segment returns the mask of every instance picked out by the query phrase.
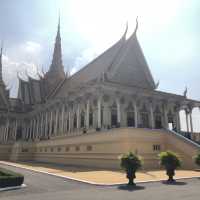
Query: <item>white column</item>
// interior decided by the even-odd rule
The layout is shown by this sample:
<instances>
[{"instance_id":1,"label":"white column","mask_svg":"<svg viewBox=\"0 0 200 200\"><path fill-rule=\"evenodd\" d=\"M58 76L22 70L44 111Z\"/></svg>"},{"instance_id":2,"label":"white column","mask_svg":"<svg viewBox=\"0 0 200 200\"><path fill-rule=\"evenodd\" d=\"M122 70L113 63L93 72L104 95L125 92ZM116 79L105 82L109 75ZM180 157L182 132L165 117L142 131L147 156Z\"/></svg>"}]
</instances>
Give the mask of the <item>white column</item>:
<instances>
[{"instance_id":1,"label":"white column","mask_svg":"<svg viewBox=\"0 0 200 200\"><path fill-rule=\"evenodd\" d=\"M8 135L7 134L7 121L4 127L4 141L7 142Z\"/></svg>"},{"instance_id":2,"label":"white column","mask_svg":"<svg viewBox=\"0 0 200 200\"><path fill-rule=\"evenodd\" d=\"M49 127L49 131L48 136L51 137L52 131L52 123L53 117L53 113L52 112L54 111L50 111L50 118Z\"/></svg>"},{"instance_id":3,"label":"white column","mask_svg":"<svg viewBox=\"0 0 200 200\"><path fill-rule=\"evenodd\" d=\"M86 128L89 129L89 121L90 107L90 102L91 101L87 100L86 113Z\"/></svg>"},{"instance_id":4,"label":"white column","mask_svg":"<svg viewBox=\"0 0 200 200\"><path fill-rule=\"evenodd\" d=\"M176 124L177 130L179 133L180 129L180 121L179 110L177 110L176 115Z\"/></svg>"},{"instance_id":5,"label":"white column","mask_svg":"<svg viewBox=\"0 0 200 200\"><path fill-rule=\"evenodd\" d=\"M166 105L164 105L164 125L166 129L169 129L168 119L168 115Z\"/></svg>"},{"instance_id":6,"label":"white column","mask_svg":"<svg viewBox=\"0 0 200 200\"><path fill-rule=\"evenodd\" d=\"M68 126L68 132L71 132L71 113L69 109L68 116L68 120L69 118L68 123L69 123Z\"/></svg>"},{"instance_id":7,"label":"white column","mask_svg":"<svg viewBox=\"0 0 200 200\"><path fill-rule=\"evenodd\" d=\"M108 129L106 128L111 127L111 115L109 107L108 102L104 102L103 109L103 122L102 127Z\"/></svg>"},{"instance_id":8,"label":"white column","mask_svg":"<svg viewBox=\"0 0 200 200\"><path fill-rule=\"evenodd\" d=\"M28 141L31 137L31 130L32 120L29 120L28 129Z\"/></svg>"},{"instance_id":9,"label":"white column","mask_svg":"<svg viewBox=\"0 0 200 200\"><path fill-rule=\"evenodd\" d=\"M98 122L97 120L98 124L97 122L98 128L101 128L101 98L98 98L97 106L98 108L98 114L97 118L98 116Z\"/></svg>"},{"instance_id":10,"label":"white column","mask_svg":"<svg viewBox=\"0 0 200 200\"><path fill-rule=\"evenodd\" d=\"M185 111L186 117L186 121L187 131L189 134L189 126L188 117L188 113L186 109Z\"/></svg>"},{"instance_id":11,"label":"white column","mask_svg":"<svg viewBox=\"0 0 200 200\"><path fill-rule=\"evenodd\" d=\"M47 136L47 129L48 131L47 122L48 124L47 117L48 111L47 110L44 114L44 138L48 137Z\"/></svg>"},{"instance_id":12,"label":"white column","mask_svg":"<svg viewBox=\"0 0 200 200\"><path fill-rule=\"evenodd\" d=\"M33 136L32 136L34 140L36 136L35 137L36 133L36 121L34 116L33 121Z\"/></svg>"},{"instance_id":13,"label":"white column","mask_svg":"<svg viewBox=\"0 0 200 200\"><path fill-rule=\"evenodd\" d=\"M37 126L36 137L38 140L39 136L39 125L40 121L39 118L39 114L37 117L37 124L36 122Z\"/></svg>"},{"instance_id":14,"label":"white column","mask_svg":"<svg viewBox=\"0 0 200 200\"><path fill-rule=\"evenodd\" d=\"M137 103L138 102L134 101L134 116L135 124L135 128L139 127L138 126L138 114Z\"/></svg>"},{"instance_id":15,"label":"white column","mask_svg":"<svg viewBox=\"0 0 200 200\"><path fill-rule=\"evenodd\" d=\"M43 132L43 114L41 112L40 117L40 127L39 138L42 138Z\"/></svg>"},{"instance_id":16,"label":"white column","mask_svg":"<svg viewBox=\"0 0 200 200\"><path fill-rule=\"evenodd\" d=\"M5 123L2 127L2 134L3 132L2 137L2 141L5 142Z\"/></svg>"},{"instance_id":17,"label":"white column","mask_svg":"<svg viewBox=\"0 0 200 200\"><path fill-rule=\"evenodd\" d=\"M75 128L79 129L80 127L80 107L78 103L77 108L77 127Z\"/></svg>"},{"instance_id":18,"label":"white column","mask_svg":"<svg viewBox=\"0 0 200 200\"><path fill-rule=\"evenodd\" d=\"M10 123L8 118L7 123L6 132L7 138L6 136L6 141L8 141L9 133L9 127Z\"/></svg>"},{"instance_id":19,"label":"white column","mask_svg":"<svg viewBox=\"0 0 200 200\"><path fill-rule=\"evenodd\" d=\"M35 118L33 118L33 127L32 131L33 129L32 134L32 139L36 138L35 137Z\"/></svg>"},{"instance_id":20,"label":"white column","mask_svg":"<svg viewBox=\"0 0 200 200\"><path fill-rule=\"evenodd\" d=\"M64 133L67 134L68 130L67 125L68 127L68 109L66 106L64 117Z\"/></svg>"},{"instance_id":21,"label":"white column","mask_svg":"<svg viewBox=\"0 0 200 200\"><path fill-rule=\"evenodd\" d=\"M192 109L189 114L190 118L190 121L191 133L193 133L193 126L192 113Z\"/></svg>"},{"instance_id":22,"label":"white column","mask_svg":"<svg viewBox=\"0 0 200 200\"><path fill-rule=\"evenodd\" d=\"M41 138L42 126L42 117L40 112L39 117L39 131L38 138L40 139Z\"/></svg>"},{"instance_id":23,"label":"white column","mask_svg":"<svg viewBox=\"0 0 200 200\"><path fill-rule=\"evenodd\" d=\"M65 109L65 105L63 103L62 112L61 125L61 135L64 134L64 119Z\"/></svg>"},{"instance_id":24,"label":"white column","mask_svg":"<svg viewBox=\"0 0 200 200\"><path fill-rule=\"evenodd\" d=\"M155 125L154 121L154 117L153 106L151 102L150 105L150 109L151 123L151 127L152 129L156 127L155 126L154 123Z\"/></svg>"},{"instance_id":25,"label":"white column","mask_svg":"<svg viewBox=\"0 0 200 200\"><path fill-rule=\"evenodd\" d=\"M54 132L54 136L58 135L57 134L58 128L58 112L59 112L57 108L55 115L55 121Z\"/></svg>"},{"instance_id":26,"label":"white column","mask_svg":"<svg viewBox=\"0 0 200 200\"><path fill-rule=\"evenodd\" d=\"M117 122L120 127L121 119L121 113L120 104L120 100L118 97L116 101L117 105Z\"/></svg>"},{"instance_id":27,"label":"white column","mask_svg":"<svg viewBox=\"0 0 200 200\"><path fill-rule=\"evenodd\" d=\"M2 126L0 126L0 134L1 132L0 137L0 142L3 142L2 136L3 136Z\"/></svg>"}]
</instances>

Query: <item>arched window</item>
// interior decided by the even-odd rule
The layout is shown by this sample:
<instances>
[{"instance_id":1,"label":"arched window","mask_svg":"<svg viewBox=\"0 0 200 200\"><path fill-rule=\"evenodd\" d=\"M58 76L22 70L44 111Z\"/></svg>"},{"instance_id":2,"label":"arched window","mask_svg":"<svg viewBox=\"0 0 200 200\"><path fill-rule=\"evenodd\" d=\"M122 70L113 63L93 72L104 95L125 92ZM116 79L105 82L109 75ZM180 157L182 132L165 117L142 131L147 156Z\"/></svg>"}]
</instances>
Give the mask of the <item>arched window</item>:
<instances>
[{"instance_id":1,"label":"arched window","mask_svg":"<svg viewBox=\"0 0 200 200\"><path fill-rule=\"evenodd\" d=\"M158 106L157 105L154 113L155 128L157 129L161 129L162 127L162 114Z\"/></svg>"},{"instance_id":2,"label":"arched window","mask_svg":"<svg viewBox=\"0 0 200 200\"><path fill-rule=\"evenodd\" d=\"M134 109L132 104L131 101L126 109L127 115L127 126L130 127L134 127L135 125L135 120Z\"/></svg>"},{"instance_id":3,"label":"arched window","mask_svg":"<svg viewBox=\"0 0 200 200\"><path fill-rule=\"evenodd\" d=\"M74 114L73 127L76 128L77 128L77 118L76 113Z\"/></svg>"},{"instance_id":4,"label":"arched window","mask_svg":"<svg viewBox=\"0 0 200 200\"><path fill-rule=\"evenodd\" d=\"M69 131L69 117L67 115L67 122L66 127L66 131Z\"/></svg>"},{"instance_id":5,"label":"arched window","mask_svg":"<svg viewBox=\"0 0 200 200\"><path fill-rule=\"evenodd\" d=\"M19 126L18 125L17 130L16 140L18 140L22 139L22 128L23 127Z\"/></svg>"},{"instance_id":6,"label":"arched window","mask_svg":"<svg viewBox=\"0 0 200 200\"><path fill-rule=\"evenodd\" d=\"M83 110L81 113L81 128L83 128L85 124L85 112Z\"/></svg>"},{"instance_id":7,"label":"arched window","mask_svg":"<svg viewBox=\"0 0 200 200\"><path fill-rule=\"evenodd\" d=\"M89 115L89 126L92 127L93 125L93 111L91 107L90 106Z\"/></svg>"},{"instance_id":8,"label":"arched window","mask_svg":"<svg viewBox=\"0 0 200 200\"><path fill-rule=\"evenodd\" d=\"M52 124L51 134L55 133L54 132L54 120Z\"/></svg>"},{"instance_id":9,"label":"arched window","mask_svg":"<svg viewBox=\"0 0 200 200\"><path fill-rule=\"evenodd\" d=\"M140 110L141 124L140 126L143 128L149 128L149 116L148 111L145 104L144 104L141 110Z\"/></svg>"},{"instance_id":10,"label":"arched window","mask_svg":"<svg viewBox=\"0 0 200 200\"><path fill-rule=\"evenodd\" d=\"M117 127L117 106L115 101L111 107L111 127Z\"/></svg>"}]
</instances>

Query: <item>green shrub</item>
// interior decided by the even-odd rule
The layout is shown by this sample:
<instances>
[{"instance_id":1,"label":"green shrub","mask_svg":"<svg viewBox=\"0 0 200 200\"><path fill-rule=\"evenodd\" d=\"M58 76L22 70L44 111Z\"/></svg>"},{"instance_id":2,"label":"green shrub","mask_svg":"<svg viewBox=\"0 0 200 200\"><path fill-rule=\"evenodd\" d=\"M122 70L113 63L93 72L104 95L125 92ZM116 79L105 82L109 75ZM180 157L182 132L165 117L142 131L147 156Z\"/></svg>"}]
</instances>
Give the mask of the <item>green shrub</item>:
<instances>
[{"instance_id":1,"label":"green shrub","mask_svg":"<svg viewBox=\"0 0 200 200\"><path fill-rule=\"evenodd\" d=\"M12 171L1 168L0 169L0 188L9 187L15 186L19 186L23 184L24 180L24 176L20 174L13 172Z\"/></svg>"},{"instance_id":2,"label":"green shrub","mask_svg":"<svg viewBox=\"0 0 200 200\"><path fill-rule=\"evenodd\" d=\"M200 151L194 158L195 164L199 166L200 168Z\"/></svg>"},{"instance_id":3,"label":"green shrub","mask_svg":"<svg viewBox=\"0 0 200 200\"><path fill-rule=\"evenodd\" d=\"M136 177L135 172L136 174L136 171L142 167L142 159L138 156L131 152L124 154L120 157L121 162L121 166L126 172L126 176L129 181L128 184L131 185L135 185L134 180Z\"/></svg>"},{"instance_id":4,"label":"green shrub","mask_svg":"<svg viewBox=\"0 0 200 200\"><path fill-rule=\"evenodd\" d=\"M174 152L170 151L165 151L167 152L162 152L159 154L160 164L160 165L165 167L166 171L166 175L167 174L169 178L168 180L169 182L173 182L174 181L173 177L175 174L175 170L179 167L181 166L181 161L178 156Z\"/></svg>"}]
</instances>

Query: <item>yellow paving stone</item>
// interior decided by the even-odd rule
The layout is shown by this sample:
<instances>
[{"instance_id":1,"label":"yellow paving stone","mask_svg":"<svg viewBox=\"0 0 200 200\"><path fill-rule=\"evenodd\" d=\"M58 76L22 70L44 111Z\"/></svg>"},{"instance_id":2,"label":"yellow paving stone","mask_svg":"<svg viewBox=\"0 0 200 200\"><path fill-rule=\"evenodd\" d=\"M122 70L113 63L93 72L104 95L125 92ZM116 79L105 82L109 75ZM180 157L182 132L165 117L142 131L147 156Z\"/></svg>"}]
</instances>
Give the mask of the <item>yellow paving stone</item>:
<instances>
[{"instance_id":1,"label":"yellow paving stone","mask_svg":"<svg viewBox=\"0 0 200 200\"><path fill-rule=\"evenodd\" d=\"M61 166L53 164L29 162L23 163L25 162L17 163L1 161L0 162L1 163L12 165L18 167L24 167L28 169L41 171L44 172L50 173L56 175L63 176L84 181L91 182L99 184L108 184L127 183L126 175L125 172L121 171L109 170L103 170L81 167L75 167ZM155 170L151 171L140 171L136 173L136 182L147 181L165 180L167 177L165 170ZM176 173L175 178L183 178L196 177L200 177L200 171L190 170L177 170Z\"/></svg>"}]
</instances>

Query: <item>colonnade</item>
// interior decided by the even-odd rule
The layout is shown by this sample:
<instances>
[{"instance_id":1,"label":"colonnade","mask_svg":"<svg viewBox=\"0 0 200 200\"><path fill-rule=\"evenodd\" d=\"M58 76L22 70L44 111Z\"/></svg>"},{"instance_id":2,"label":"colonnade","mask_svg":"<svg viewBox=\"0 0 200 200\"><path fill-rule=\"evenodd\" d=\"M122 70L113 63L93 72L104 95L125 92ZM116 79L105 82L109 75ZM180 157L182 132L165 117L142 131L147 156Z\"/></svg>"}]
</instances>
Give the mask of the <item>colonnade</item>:
<instances>
[{"instance_id":1,"label":"colonnade","mask_svg":"<svg viewBox=\"0 0 200 200\"><path fill-rule=\"evenodd\" d=\"M2 125L0 125L0 143L10 141L16 141L17 135L18 123L19 123L17 119L9 119L7 116L5 119L5 123Z\"/></svg>"},{"instance_id":2,"label":"colonnade","mask_svg":"<svg viewBox=\"0 0 200 200\"><path fill-rule=\"evenodd\" d=\"M30 113L28 117L24 117L22 121L16 120L6 120L5 124L0 126L0 141L4 142L16 140L20 139L25 140L38 140L49 139L55 137L67 135L73 135L85 133L90 131L122 127L149 128L153 129L155 128L159 129L163 128L168 129L171 122L173 129L179 132L181 129L179 112L182 107L174 103L171 104L166 102L148 98L137 98L133 97L125 98L119 95L113 96L104 95L92 96L89 97L82 97L76 98L70 101L64 100L63 99L49 105L42 107L36 111ZM192 114L192 106L185 107L187 131L193 133ZM191 130L189 130L189 121L190 123Z\"/></svg>"}]
</instances>

